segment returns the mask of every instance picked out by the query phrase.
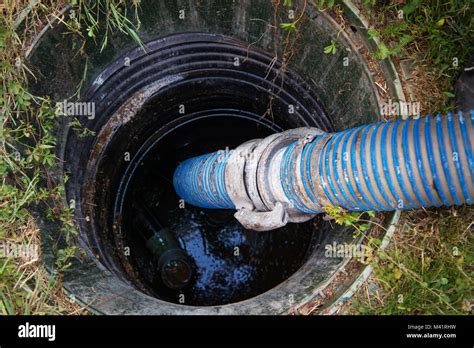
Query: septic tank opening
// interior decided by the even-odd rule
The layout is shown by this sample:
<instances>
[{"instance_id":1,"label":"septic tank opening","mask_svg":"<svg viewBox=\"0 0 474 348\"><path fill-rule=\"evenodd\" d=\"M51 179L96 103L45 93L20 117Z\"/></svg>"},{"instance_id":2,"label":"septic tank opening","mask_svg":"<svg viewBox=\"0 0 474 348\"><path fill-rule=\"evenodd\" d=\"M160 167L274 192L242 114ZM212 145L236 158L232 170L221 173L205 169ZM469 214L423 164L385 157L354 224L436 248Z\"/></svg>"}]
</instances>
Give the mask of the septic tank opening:
<instances>
[{"instance_id":1,"label":"septic tank opening","mask_svg":"<svg viewBox=\"0 0 474 348\"><path fill-rule=\"evenodd\" d=\"M186 297L186 304L202 306L217 305L240 301L267 291L288 278L303 264L312 251L312 236L315 231L314 223L292 224L274 231L261 233L244 229L233 216L234 211L196 208L190 205L180 206L179 199L174 190L171 179L174 170L181 161L191 156L235 145L250 139L264 137L273 132L270 127L252 119L236 116L209 116L178 124L166 134L156 140L143 157L136 159L140 162L126 186L121 213L121 232L124 239L123 243L131 248L129 261L139 274L140 279L155 296L167 301L178 303L181 293ZM189 257L189 261L183 260L193 268L193 277L182 288L174 289L167 284L158 260L165 250L154 253L149 242L153 235L160 236L165 245L163 249L172 248L172 238L180 245L174 249L182 249ZM145 210L149 212L148 218L136 219ZM180 279L187 278L187 271L183 271ZM186 259L181 255L178 260Z\"/></svg>"},{"instance_id":2,"label":"septic tank opening","mask_svg":"<svg viewBox=\"0 0 474 348\"><path fill-rule=\"evenodd\" d=\"M267 291L288 279L308 260L315 246L314 234L320 239L329 224L320 219L301 224L294 224L269 232L246 231L233 216L233 210L215 210L198 208L180 201L172 185L173 172L182 161L193 156L234 147L248 140L265 137L273 133L303 125L320 127L327 131L332 129L331 123L305 81L290 69L281 73L281 62L272 62L272 57L256 49L247 49L238 41L206 34L182 34L167 40L180 40L183 73L167 76L167 86L162 86L143 103L135 103L147 91L140 91L109 117L123 117L123 111L133 108L134 118L107 138L105 147L97 163L97 174L87 183L96 206L109 207L91 212L96 223L91 232L102 258L107 259L114 269L144 292L163 300L179 304L184 295L186 305L199 306L223 305L251 298ZM247 50L248 60L244 68L234 71L228 69L226 53ZM133 153L123 166L117 165L117 153ZM106 84L100 88L113 95L117 86ZM110 126L106 124L98 138L107 137ZM186 108L186 116L180 116L181 105ZM107 100L101 100L99 105L107 105ZM194 52L199 52L200 58L196 59ZM189 60L183 51L189 51ZM216 62L217 57L225 61Z\"/></svg>"}]
</instances>

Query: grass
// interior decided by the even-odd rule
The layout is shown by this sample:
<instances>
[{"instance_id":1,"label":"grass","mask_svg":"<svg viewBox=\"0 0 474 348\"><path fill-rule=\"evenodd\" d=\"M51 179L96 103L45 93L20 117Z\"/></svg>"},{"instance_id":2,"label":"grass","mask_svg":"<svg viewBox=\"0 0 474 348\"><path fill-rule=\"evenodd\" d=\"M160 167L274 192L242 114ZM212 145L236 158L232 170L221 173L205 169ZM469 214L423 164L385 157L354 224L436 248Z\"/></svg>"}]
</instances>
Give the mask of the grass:
<instances>
[{"instance_id":1,"label":"grass","mask_svg":"<svg viewBox=\"0 0 474 348\"><path fill-rule=\"evenodd\" d=\"M0 264L0 314L7 315L21 315L35 314L39 315L48 314L61 314L84 313L84 309L76 304L63 292L59 276L51 276L40 264L40 254L32 260L30 257L12 258L2 258ZM39 232L34 222L33 218L30 217L24 226L21 234L8 236L5 241L11 245L22 245L26 247L36 247L39 252Z\"/></svg>"},{"instance_id":2,"label":"grass","mask_svg":"<svg viewBox=\"0 0 474 348\"><path fill-rule=\"evenodd\" d=\"M412 74L415 78L413 98L422 103L422 113L445 112L451 110L454 106L454 96L453 87L468 60L474 53L474 11L472 3L453 0L410 0L401 2L373 1L363 7L363 13L368 17L371 27L369 31L369 38L378 37L381 41L380 50L374 54L379 59L390 57L397 63L406 58L415 61L415 68Z\"/></svg>"},{"instance_id":3,"label":"grass","mask_svg":"<svg viewBox=\"0 0 474 348\"><path fill-rule=\"evenodd\" d=\"M399 229L395 234L387 251L377 251L373 260L374 274L370 282L364 285L355 298L349 312L355 314L472 314L473 288L473 255L474 207L463 206L446 209L417 210L403 213ZM372 26L368 37L378 37L382 40L381 49L374 54L379 60L391 57L400 70L400 61L408 59L414 62L410 87L414 94L408 98L421 103L423 114L448 111L454 108L453 88L467 61L474 52L474 9L468 3L450 0L438 1L411 0L394 4L376 1L365 1L364 12Z\"/></svg>"},{"instance_id":4,"label":"grass","mask_svg":"<svg viewBox=\"0 0 474 348\"><path fill-rule=\"evenodd\" d=\"M353 302L353 312L361 314L438 314L442 315L453 314L468 314L471 310L472 293L473 285L472 281L473 243L474 210L470 207L462 207L442 210L424 210L405 213L402 219L402 229L395 234L387 252L378 252L372 263L375 273L372 282L367 284Z\"/></svg>"},{"instance_id":5,"label":"grass","mask_svg":"<svg viewBox=\"0 0 474 348\"><path fill-rule=\"evenodd\" d=\"M27 208L29 204L45 197L47 193L38 189L40 172L51 166L55 160L51 150L54 145L54 140L46 134L50 127L39 119L40 113L36 113L34 104L40 105L39 109L45 110L47 101L36 99L27 92L26 82L29 71L23 63L23 38L15 30L15 21L26 4L5 2L0 19L0 42L2 63L0 73L2 80L0 91L1 112L0 147L0 171L2 179L0 190L0 239L3 250L8 245L39 245L38 234L33 231L32 221ZM56 285L56 279L48 276L39 264L39 258L24 259L3 257L0 261L0 314L55 313L59 307L51 294L59 289Z\"/></svg>"},{"instance_id":6,"label":"grass","mask_svg":"<svg viewBox=\"0 0 474 348\"><path fill-rule=\"evenodd\" d=\"M35 77L24 63L28 44L46 22L56 19L62 21L60 13L66 1L45 1L35 3L23 0L4 1L0 6L0 73L2 82L0 86L0 172L2 180L0 184L0 251L5 255L0 255L0 314L62 314L83 313L84 309L65 294L61 286L62 272L70 266L70 258L80 255L81 251L77 245L77 234L72 209L62 205L66 177L62 178L62 182L56 182L51 174L58 162L54 154L56 141L52 134L56 123L60 117L67 117L56 112L56 105L47 98L41 98L28 93L28 80ZM70 1L69 19L66 24L70 31L83 39L79 52L87 39L95 41L100 19L106 31L102 36L101 48L106 47L108 35L116 30L131 36L140 44L142 44L135 31L136 27L128 17L125 1L120 0L114 1L110 0L92 1ZM48 218L58 221L61 225L60 239L66 242L56 247L56 275L49 274L42 265L41 256L33 253L8 257L6 250L17 249L40 250L39 232L30 213L30 208L39 204L45 205ZM71 126L86 137L89 133L71 119ZM17 31L17 22L24 15L25 28ZM134 9L138 8L139 2L133 1ZM29 12L23 12L29 6Z\"/></svg>"},{"instance_id":7,"label":"grass","mask_svg":"<svg viewBox=\"0 0 474 348\"><path fill-rule=\"evenodd\" d=\"M136 26L129 17L129 10L127 6L127 2L123 0L102 0L98 1L92 0L81 0L72 2L74 6L69 13L69 18L66 23L70 31L77 34L83 38L83 44L89 38L99 45L101 52L107 45L110 34L118 31L122 33L130 36L144 49L143 43L137 33L140 24L140 20L138 16L139 0L134 0L131 2L133 6L136 24ZM96 41L100 35L101 38L100 43Z\"/></svg>"}]
</instances>

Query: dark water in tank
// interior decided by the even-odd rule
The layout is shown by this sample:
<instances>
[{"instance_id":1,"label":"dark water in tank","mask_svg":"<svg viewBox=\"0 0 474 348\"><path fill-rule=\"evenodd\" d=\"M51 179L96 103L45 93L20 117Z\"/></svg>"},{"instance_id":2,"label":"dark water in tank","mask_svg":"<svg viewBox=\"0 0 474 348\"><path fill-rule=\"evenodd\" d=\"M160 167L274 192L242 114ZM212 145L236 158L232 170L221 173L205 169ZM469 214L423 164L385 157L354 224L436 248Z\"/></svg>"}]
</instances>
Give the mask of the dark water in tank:
<instances>
[{"instance_id":1,"label":"dark water in tank","mask_svg":"<svg viewBox=\"0 0 474 348\"><path fill-rule=\"evenodd\" d=\"M288 278L304 263L311 251L311 244L314 227L312 221L301 224L292 224L273 231L259 232L244 229L233 216L234 210L218 210L197 208L190 205L181 206L172 184L172 175L177 165L186 158L226 148L232 148L249 139L261 138L273 133L271 129L250 119L235 117L210 117L191 122L177 128L160 139L141 160L128 186L125 196L122 214L122 231L126 245L131 249L130 262L140 276L141 280L156 297L170 302L201 306L225 304L240 301L260 294L274 287ZM166 286L161 279L155 258L145 244L149 237L137 228L134 218L144 206L152 216L155 229L165 228L189 257L193 270L191 281L183 289L173 290Z\"/></svg>"}]
</instances>

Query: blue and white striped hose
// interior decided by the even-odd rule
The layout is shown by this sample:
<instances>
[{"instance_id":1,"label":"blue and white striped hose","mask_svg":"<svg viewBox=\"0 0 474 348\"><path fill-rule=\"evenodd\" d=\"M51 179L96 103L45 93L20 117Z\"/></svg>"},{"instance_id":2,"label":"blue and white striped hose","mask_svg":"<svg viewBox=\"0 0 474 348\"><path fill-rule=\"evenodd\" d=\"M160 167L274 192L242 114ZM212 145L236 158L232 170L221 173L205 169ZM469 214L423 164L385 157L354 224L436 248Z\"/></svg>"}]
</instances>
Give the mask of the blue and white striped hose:
<instances>
[{"instance_id":1,"label":"blue and white striped hose","mask_svg":"<svg viewBox=\"0 0 474 348\"><path fill-rule=\"evenodd\" d=\"M291 216L297 214L310 216L323 211L325 206L338 206L350 211L379 211L474 204L474 109L467 113L460 112L443 116L429 116L421 118L377 123L335 133L326 134L311 132L312 128L300 128L298 137L288 135L284 132L272 137L271 141L257 140L249 147L247 142L245 157L236 151L214 153L189 159L178 166L174 176L174 184L177 194L190 204L205 208L240 209L272 211L278 201L285 206Z\"/></svg>"},{"instance_id":2,"label":"blue and white striped hose","mask_svg":"<svg viewBox=\"0 0 474 348\"><path fill-rule=\"evenodd\" d=\"M179 165L174 174L173 183L177 194L186 202L193 205L205 208L235 209L235 207L228 195L224 180L225 170L230 153L231 152L220 151L213 153L192 158L185 161Z\"/></svg>"}]
</instances>

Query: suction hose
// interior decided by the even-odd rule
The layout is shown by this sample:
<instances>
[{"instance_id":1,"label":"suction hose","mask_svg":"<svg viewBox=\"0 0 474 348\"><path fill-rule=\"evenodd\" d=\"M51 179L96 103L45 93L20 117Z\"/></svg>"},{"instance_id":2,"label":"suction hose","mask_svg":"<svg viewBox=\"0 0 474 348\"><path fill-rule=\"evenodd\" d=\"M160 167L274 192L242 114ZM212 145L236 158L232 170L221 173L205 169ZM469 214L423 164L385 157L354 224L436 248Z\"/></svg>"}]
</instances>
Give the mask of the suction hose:
<instances>
[{"instance_id":1,"label":"suction hose","mask_svg":"<svg viewBox=\"0 0 474 348\"><path fill-rule=\"evenodd\" d=\"M326 206L338 206L350 211L381 211L473 204L474 198L474 109L468 113L459 113L377 123L335 133L325 133L315 128L298 128L247 142L230 151L221 151L192 158L181 163L174 172L173 184L178 195L187 203L204 208L237 209L235 216L246 228L257 230L271 230L282 226L289 222L302 222L310 219L324 210Z\"/></svg>"}]
</instances>

